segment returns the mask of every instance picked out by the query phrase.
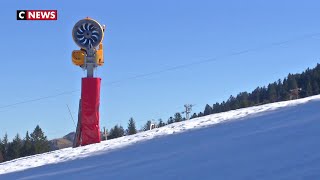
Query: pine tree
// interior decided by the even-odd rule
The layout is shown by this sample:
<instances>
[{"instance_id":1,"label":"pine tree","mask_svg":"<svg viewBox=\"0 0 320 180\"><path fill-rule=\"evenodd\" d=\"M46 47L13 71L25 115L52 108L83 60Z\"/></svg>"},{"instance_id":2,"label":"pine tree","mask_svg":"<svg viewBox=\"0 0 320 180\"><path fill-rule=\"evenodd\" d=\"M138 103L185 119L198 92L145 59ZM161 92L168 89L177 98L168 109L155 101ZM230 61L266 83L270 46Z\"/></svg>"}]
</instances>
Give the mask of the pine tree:
<instances>
[{"instance_id":1,"label":"pine tree","mask_svg":"<svg viewBox=\"0 0 320 180\"><path fill-rule=\"evenodd\" d=\"M252 103L252 104L256 105L260 104L260 88L258 87L253 91L252 92L249 98Z\"/></svg>"},{"instance_id":2,"label":"pine tree","mask_svg":"<svg viewBox=\"0 0 320 180\"><path fill-rule=\"evenodd\" d=\"M146 131L150 130L151 121L149 121L151 120L147 121L145 125L142 127L142 131Z\"/></svg>"},{"instance_id":3,"label":"pine tree","mask_svg":"<svg viewBox=\"0 0 320 180\"><path fill-rule=\"evenodd\" d=\"M264 103L262 104L268 103L268 94L267 89L264 85L264 87L260 88L260 103Z\"/></svg>"},{"instance_id":4,"label":"pine tree","mask_svg":"<svg viewBox=\"0 0 320 180\"><path fill-rule=\"evenodd\" d=\"M231 102L226 101L228 102L223 101L221 104L221 112L231 111L229 110L231 110L230 103ZM204 114L200 115L203 116L203 115Z\"/></svg>"},{"instance_id":5,"label":"pine tree","mask_svg":"<svg viewBox=\"0 0 320 180\"><path fill-rule=\"evenodd\" d=\"M21 139L18 133L10 144L9 142L8 151L8 159L13 160L11 159L15 159L21 157L22 140Z\"/></svg>"},{"instance_id":6,"label":"pine tree","mask_svg":"<svg viewBox=\"0 0 320 180\"><path fill-rule=\"evenodd\" d=\"M277 100L277 96L276 83L272 83L274 84L269 84L268 87L267 92L268 90L268 101L272 103L272 102L276 102Z\"/></svg>"},{"instance_id":7,"label":"pine tree","mask_svg":"<svg viewBox=\"0 0 320 180\"><path fill-rule=\"evenodd\" d=\"M158 126L158 127L162 127L166 125L162 120L161 118L157 121L159 121Z\"/></svg>"},{"instance_id":8,"label":"pine tree","mask_svg":"<svg viewBox=\"0 0 320 180\"><path fill-rule=\"evenodd\" d=\"M240 107L239 103L238 103L236 98L235 97L231 95L228 100L227 102L228 106L229 104L230 110L234 110L239 108Z\"/></svg>"},{"instance_id":9,"label":"pine tree","mask_svg":"<svg viewBox=\"0 0 320 180\"><path fill-rule=\"evenodd\" d=\"M110 129L110 133L108 137L108 139L112 139L124 136L124 130L122 126L121 125L119 126L120 125L115 125L114 127Z\"/></svg>"},{"instance_id":10,"label":"pine tree","mask_svg":"<svg viewBox=\"0 0 320 180\"><path fill-rule=\"evenodd\" d=\"M181 122L182 121L182 117L180 113L175 113L174 118L174 122Z\"/></svg>"},{"instance_id":11,"label":"pine tree","mask_svg":"<svg viewBox=\"0 0 320 180\"><path fill-rule=\"evenodd\" d=\"M0 163L4 162L4 158L2 152L0 150Z\"/></svg>"},{"instance_id":12,"label":"pine tree","mask_svg":"<svg viewBox=\"0 0 320 180\"><path fill-rule=\"evenodd\" d=\"M3 151L4 153L4 146L0 137L0 163L3 162L4 162Z\"/></svg>"},{"instance_id":13,"label":"pine tree","mask_svg":"<svg viewBox=\"0 0 320 180\"><path fill-rule=\"evenodd\" d=\"M237 98L238 105L239 103L239 108L244 108L249 106L249 103L250 105L248 98L249 100L249 94L246 92L242 92L238 94L236 100Z\"/></svg>"},{"instance_id":14,"label":"pine tree","mask_svg":"<svg viewBox=\"0 0 320 180\"><path fill-rule=\"evenodd\" d=\"M197 114L195 113L194 112L190 119L197 118Z\"/></svg>"},{"instance_id":15,"label":"pine tree","mask_svg":"<svg viewBox=\"0 0 320 180\"><path fill-rule=\"evenodd\" d=\"M204 112L205 117L207 115L209 115L213 113L213 110L211 106L207 104L206 104Z\"/></svg>"},{"instance_id":16,"label":"pine tree","mask_svg":"<svg viewBox=\"0 0 320 180\"><path fill-rule=\"evenodd\" d=\"M167 124L171 124L175 122L174 121L173 117L170 117L167 122Z\"/></svg>"},{"instance_id":17,"label":"pine tree","mask_svg":"<svg viewBox=\"0 0 320 180\"><path fill-rule=\"evenodd\" d=\"M8 136L6 132L2 140L3 149L2 154L4 161L7 161L9 159L8 156L8 147L9 145Z\"/></svg>"},{"instance_id":18,"label":"pine tree","mask_svg":"<svg viewBox=\"0 0 320 180\"><path fill-rule=\"evenodd\" d=\"M276 86L277 96L276 95L277 99L276 97L277 101L279 101L281 96L282 82L281 79L277 79L279 80L276 82L275 81Z\"/></svg>"},{"instance_id":19,"label":"pine tree","mask_svg":"<svg viewBox=\"0 0 320 180\"><path fill-rule=\"evenodd\" d=\"M281 96L281 100L283 101L285 100L289 100L290 98L290 93L289 93L291 89L289 87L287 78L286 77L283 81L283 87L281 89L281 93L280 91Z\"/></svg>"},{"instance_id":20,"label":"pine tree","mask_svg":"<svg viewBox=\"0 0 320 180\"><path fill-rule=\"evenodd\" d=\"M288 77L288 86L289 90L295 89L298 88L297 82L294 76L294 75L289 74Z\"/></svg>"},{"instance_id":21,"label":"pine tree","mask_svg":"<svg viewBox=\"0 0 320 180\"><path fill-rule=\"evenodd\" d=\"M306 97L313 95L312 88L310 81L307 82L306 93Z\"/></svg>"},{"instance_id":22,"label":"pine tree","mask_svg":"<svg viewBox=\"0 0 320 180\"><path fill-rule=\"evenodd\" d=\"M318 95L320 93L319 86L319 85L315 79L313 82L312 91L313 91L313 95Z\"/></svg>"},{"instance_id":23,"label":"pine tree","mask_svg":"<svg viewBox=\"0 0 320 180\"><path fill-rule=\"evenodd\" d=\"M221 108L219 103L218 102L214 104L213 103L212 110L213 108L212 113L217 113L221 112ZM194 115L196 115L195 112Z\"/></svg>"},{"instance_id":24,"label":"pine tree","mask_svg":"<svg viewBox=\"0 0 320 180\"><path fill-rule=\"evenodd\" d=\"M22 147L21 154L22 157L32 155L34 154L34 149L32 144L31 139L29 135L28 130L24 139L24 142Z\"/></svg>"},{"instance_id":25,"label":"pine tree","mask_svg":"<svg viewBox=\"0 0 320 180\"><path fill-rule=\"evenodd\" d=\"M48 141L46 136L45 136L43 131L42 130L39 125L37 125L33 132L30 134L31 138L31 141L33 145L34 149L34 153L37 154L47 152L51 149L50 148L49 141Z\"/></svg>"},{"instance_id":26,"label":"pine tree","mask_svg":"<svg viewBox=\"0 0 320 180\"><path fill-rule=\"evenodd\" d=\"M128 135L136 134L137 132L135 122L133 118L131 117L129 120L128 127L127 131Z\"/></svg>"}]
</instances>

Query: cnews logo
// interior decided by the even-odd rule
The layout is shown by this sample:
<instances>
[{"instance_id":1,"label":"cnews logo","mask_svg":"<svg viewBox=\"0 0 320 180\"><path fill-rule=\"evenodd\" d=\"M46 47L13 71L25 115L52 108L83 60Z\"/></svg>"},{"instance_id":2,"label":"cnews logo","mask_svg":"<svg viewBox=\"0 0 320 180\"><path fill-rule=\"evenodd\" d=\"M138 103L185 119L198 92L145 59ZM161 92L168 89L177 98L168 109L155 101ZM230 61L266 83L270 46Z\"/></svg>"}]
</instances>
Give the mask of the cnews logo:
<instances>
[{"instance_id":1,"label":"cnews logo","mask_svg":"<svg viewBox=\"0 0 320 180\"><path fill-rule=\"evenodd\" d=\"M17 20L57 20L57 10L17 10Z\"/></svg>"}]
</instances>

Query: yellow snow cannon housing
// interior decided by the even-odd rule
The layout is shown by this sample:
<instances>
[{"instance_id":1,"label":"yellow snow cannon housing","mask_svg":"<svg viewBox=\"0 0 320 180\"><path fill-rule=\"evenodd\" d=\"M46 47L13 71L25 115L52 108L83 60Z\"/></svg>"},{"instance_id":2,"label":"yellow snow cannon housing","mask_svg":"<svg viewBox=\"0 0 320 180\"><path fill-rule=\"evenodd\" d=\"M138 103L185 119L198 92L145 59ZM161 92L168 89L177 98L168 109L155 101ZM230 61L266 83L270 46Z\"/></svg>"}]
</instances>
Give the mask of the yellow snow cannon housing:
<instances>
[{"instance_id":1,"label":"yellow snow cannon housing","mask_svg":"<svg viewBox=\"0 0 320 180\"><path fill-rule=\"evenodd\" d=\"M85 61L85 58L86 54L85 50L81 49L82 50L76 50L72 51L72 63L77 66L81 66L84 65ZM102 43L99 44L99 48L100 49L96 50L95 57L96 64L99 66L102 66L104 63L103 51L103 47Z\"/></svg>"},{"instance_id":2,"label":"yellow snow cannon housing","mask_svg":"<svg viewBox=\"0 0 320 180\"><path fill-rule=\"evenodd\" d=\"M97 59L95 59L98 66L102 66L104 63L103 50L103 46L101 42L99 45L99 49L96 51L95 58Z\"/></svg>"},{"instance_id":3,"label":"yellow snow cannon housing","mask_svg":"<svg viewBox=\"0 0 320 180\"><path fill-rule=\"evenodd\" d=\"M72 51L72 61L74 65L79 66L80 66L84 65L85 61L86 52L83 50L76 50Z\"/></svg>"}]
</instances>

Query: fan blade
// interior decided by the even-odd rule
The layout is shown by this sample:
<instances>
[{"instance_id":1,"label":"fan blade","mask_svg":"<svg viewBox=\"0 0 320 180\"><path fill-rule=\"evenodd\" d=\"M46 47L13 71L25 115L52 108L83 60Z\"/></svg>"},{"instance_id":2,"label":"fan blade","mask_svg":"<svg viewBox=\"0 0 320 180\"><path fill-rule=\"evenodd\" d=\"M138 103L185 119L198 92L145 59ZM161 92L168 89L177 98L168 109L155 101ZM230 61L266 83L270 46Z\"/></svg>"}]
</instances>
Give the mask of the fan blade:
<instances>
[{"instance_id":1,"label":"fan blade","mask_svg":"<svg viewBox=\"0 0 320 180\"><path fill-rule=\"evenodd\" d=\"M98 37L99 37L99 33L97 32L93 32L92 35L94 35Z\"/></svg>"},{"instance_id":2,"label":"fan blade","mask_svg":"<svg viewBox=\"0 0 320 180\"><path fill-rule=\"evenodd\" d=\"M77 38L80 39L84 38L84 35L76 35Z\"/></svg>"},{"instance_id":3,"label":"fan blade","mask_svg":"<svg viewBox=\"0 0 320 180\"><path fill-rule=\"evenodd\" d=\"M78 41L80 41L84 39L84 36L83 36L79 38L78 37Z\"/></svg>"},{"instance_id":4,"label":"fan blade","mask_svg":"<svg viewBox=\"0 0 320 180\"><path fill-rule=\"evenodd\" d=\"M88 47L89 41L90 40L85 39L88 40L83 44L87 47Z\"/></svg>"},{"instance_id":5,"label":"fan blade","mask_svg":"<svg viewBox=\"0 0 320 180\"><path fill-rule=\"evenodd\" d=\"M81 26L84 32L86 29L85 28L85 24L81 24L83 25Z\"/></svg>"},{"instance_id":6,"label":"fan blade","mask_svg":"<svg viewBox=\"0 0 320 180\"><path fill-rule=\"evenodd\" d=\"M83 30L79 27L77 30L77 32L82 33L83 33Z\"/></svg>"},{"instance_id":7,"label":"fan blade","mask_svg":"<svg viewBox=\"0 0 320 180\"><path fill-rule=\"evenodd\" d=\"M94 41L92 42L96 42L98 39L98 37L97 37L93 35L92 34L91 39Z\"/></svg>"},{"instance_id":8,"label":"fan blade","mask_svg":"<svg viewBox=\"0 0 320 180\"><path fill-rule=\"evenodd\" d=\"M86 40L86 38L83 39L78 41L82 44L84 44Z\"/></svg>"},{"instance_id":9,"label":"fan blade","mask_svg":"<svg viewBox=\"0 0 320 180\"><path fill-rule=\"evenodd\" d=\"M89 29L91 32L93 30L94 26L95 25L90 24Z\"/></svg>"},{"instance_id":10,"label":"fan blade","mask_svg":"<svg viewBox=\"0 0 320 180\"><path fill-rule=\"evenodd\" d=\"M82 25L79 27L79 31L80 29L82 33L83 32L85 31Z\"/></svg>"},{"instance_id":11,"label":"fan blade","mask_svg":"<svg viewBox=\"0 0 320 180\"><path fill-rule=\"evenodd\" d=\"M77 29L77 34L83 34L83 31L82 33L80 29Z\"/></svg>"},{"instance_id":12,"label":"fan blade","mask_svg":"<svg viewBox=\"0 0 320 180\"><path fill-rule=\"evenodd\" d=\"M92 24L88 23L86 25L86 30L89 31L90 30L89 26Z\"/></svg>"}]
</instances>

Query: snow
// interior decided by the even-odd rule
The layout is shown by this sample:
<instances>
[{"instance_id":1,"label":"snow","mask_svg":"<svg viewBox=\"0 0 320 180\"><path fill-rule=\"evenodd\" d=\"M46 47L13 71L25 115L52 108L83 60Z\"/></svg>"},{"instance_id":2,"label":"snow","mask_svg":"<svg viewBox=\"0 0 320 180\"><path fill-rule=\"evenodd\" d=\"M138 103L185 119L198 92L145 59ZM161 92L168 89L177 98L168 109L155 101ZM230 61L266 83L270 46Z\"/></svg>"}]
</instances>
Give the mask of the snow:
<instances>
[{"instance_id":1,"label":"snow","mask_svg":"<svg viewBox=\"0 0 320 180\"><path fill-rule=\"evenodd\" d=\"M316 179L320 177L320 95L302 99L269 104L225 112L172 124L159 128L144 132L74 149L69 148L32 156L17 159L0 164L0 179L99 179L103 177L117 179L193 179Z\"/></svg>"}]
</instances>

